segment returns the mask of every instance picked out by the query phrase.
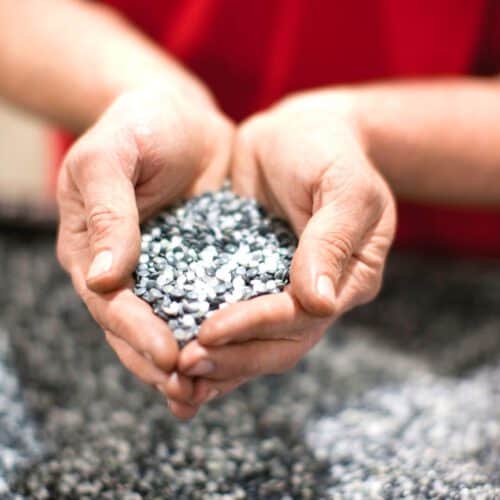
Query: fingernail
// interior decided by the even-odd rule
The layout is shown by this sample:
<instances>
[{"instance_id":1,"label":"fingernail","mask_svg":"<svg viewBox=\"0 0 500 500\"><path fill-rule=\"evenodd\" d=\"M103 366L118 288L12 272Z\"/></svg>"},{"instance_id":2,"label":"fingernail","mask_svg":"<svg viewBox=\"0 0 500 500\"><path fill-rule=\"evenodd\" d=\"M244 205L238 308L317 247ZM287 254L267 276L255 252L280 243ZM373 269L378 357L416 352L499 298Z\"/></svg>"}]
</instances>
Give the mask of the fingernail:
<instances>
[{"instance_id":1,"label":"fingernail","mask_svg":"<svg viewBox=\"0 0 500 500\"><path fill-rule=\"evenodd\" d=\"M187 375L192 376L200 376L207 375L212 372L215 368L215 366L213 362L209 360L201 360L190 370L187 373Z\"/></svg>"},{"instance_id":2,"label":"fingernail","mask_svg":"<svg viewBox=\"0 0 500 500\"><path fill-rule=\"evenodd\" d=\"M219 391L216 389L211 389L209 392L205 402L208 402L212 400L218 396L219 395Z\"/></svg>"},{"instance_id":3,"label":"fingernail","mask_svg":"<svg viewBox=\"0 0 500 500\"><path fill-rule=\"evenodd\" d=\"M172 372L168 377L169 384L179 384L178 377L178 373L176 372Z\"/></svg>"},{"instance_id":4,"label":"fingernail","mask_svg":"<svg viewBox=\"0 0 500 500\"><path fill-rule=\"evenodd\" d=\"M318 277L316 286L318 295L326 299L333 305L335 302L336 297L334 288L333 283L331 279L328 275L323 274Z\"/></svg>"},{"instance_id":5,"label":"fingernail","mask_svg":"<svg viewBox=\"0 0 500 500\"><path fill-rule=\"evenodd\" d=\"M97 254L94 258L91 264L87 275L87 279L92 279L98 276L107 272L111 269L112 263L112 252L109 250L104 250Z\"/></svg>"}]
</instances>

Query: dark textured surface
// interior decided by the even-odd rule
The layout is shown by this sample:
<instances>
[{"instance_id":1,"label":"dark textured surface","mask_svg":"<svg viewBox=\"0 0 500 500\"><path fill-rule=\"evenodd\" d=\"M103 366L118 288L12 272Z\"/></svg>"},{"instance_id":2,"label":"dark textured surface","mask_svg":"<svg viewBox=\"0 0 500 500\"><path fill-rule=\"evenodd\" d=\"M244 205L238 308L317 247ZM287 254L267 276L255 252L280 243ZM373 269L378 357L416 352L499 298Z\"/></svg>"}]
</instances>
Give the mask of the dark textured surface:
<instances>
[{"instance_id":1,"label":"dark textured surface","mask_svg":"<svg viewBox=\"0 0 500 500\"><path fill-rule=\"evenodd\" d=\"M500 263L477 263L396 255L391 258L383 294L375 303L350 315L338 324L298 368L286 376L262 378L203 410L193 422L181 425L169 417L159 395L135 381L118 363L53 259L53 237L41 234L19 235L2 232L0 242L0 499L9 495L32 498L401 498L500 498Z\"/></svg>"}]
</instances>

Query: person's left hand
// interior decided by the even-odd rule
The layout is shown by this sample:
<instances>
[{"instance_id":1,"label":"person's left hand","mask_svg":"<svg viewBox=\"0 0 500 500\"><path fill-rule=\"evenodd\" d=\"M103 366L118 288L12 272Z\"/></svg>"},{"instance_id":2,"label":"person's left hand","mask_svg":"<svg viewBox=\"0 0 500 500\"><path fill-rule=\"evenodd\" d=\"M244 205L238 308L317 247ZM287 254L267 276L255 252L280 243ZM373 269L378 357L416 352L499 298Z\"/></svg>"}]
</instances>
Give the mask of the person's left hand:
<instances>
[{"instance_id":1,"label":"person's left hand","mask_svg":"<svg viewBox=\"0 0 500 500\"><path fill-rule=\"evenodd\" d=\"M265 296L232 305L217 312L203 323L197 340L190 343L179 353L178 370L183 374L197 378L194 392L190 396L192 403L204 402L228 392L245 381L262 374L281 373L291 368L316 344L332 321L350 309L373 299L379 291L386 257L394 235L396 222L395 204L390 189L371 162L348 97L330 92L316 92L290 98L268 111L251 118L240 127L237 137L232 168L233 188L242 195L255 197L276 214L289 220L300 240L292 265L290 285L283 293Z\"/></svg>"}]
</instances>

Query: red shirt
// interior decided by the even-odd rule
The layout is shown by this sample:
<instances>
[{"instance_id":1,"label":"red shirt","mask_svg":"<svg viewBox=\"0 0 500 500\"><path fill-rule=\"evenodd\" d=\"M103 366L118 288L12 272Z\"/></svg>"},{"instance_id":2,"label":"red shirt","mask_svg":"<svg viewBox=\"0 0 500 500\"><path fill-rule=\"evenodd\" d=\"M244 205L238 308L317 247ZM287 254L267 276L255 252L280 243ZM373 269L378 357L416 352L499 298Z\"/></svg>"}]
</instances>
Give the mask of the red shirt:
<instances>
[{"instance_id":1,"label":"red shirt","mask_svg":"<svg viewBox=\"0 0 500 500\"><path fill-rule=\"evenodd\" d=\"M136 25L203 79L215 94L225 112L237 121L264 107L290 92L319 86L359 82L397 77L474 74L491 75L500 72L500 1L494 0L195 0L142 0L108 0L109 4L120 10ZM442 210L401 203L398 239L399 244L438 249L450 252L500 255L500 212L483 213L454 209Z\"/></svg>"}]
</instances>

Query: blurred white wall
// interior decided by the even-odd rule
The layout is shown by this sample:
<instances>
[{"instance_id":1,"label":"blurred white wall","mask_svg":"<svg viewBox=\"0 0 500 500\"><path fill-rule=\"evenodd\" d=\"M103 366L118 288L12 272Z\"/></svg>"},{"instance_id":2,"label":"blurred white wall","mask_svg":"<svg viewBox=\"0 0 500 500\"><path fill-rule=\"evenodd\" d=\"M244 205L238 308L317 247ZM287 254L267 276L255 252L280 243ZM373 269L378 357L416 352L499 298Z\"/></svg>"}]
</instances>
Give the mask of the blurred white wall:
<instances>
[{"instance_id":1,"label":"blurred white wall","mask_svg":"<svg viewBox=\"0 0 500 500\"><path fill-rule=\"evenodd\" d=\"M46 139L46 129L37 119L7 105L0 101L0 201L27 204L35 203L45 195L46 177L46 170L48 163L48 145Z\"/></svg>"}]
</instances>

